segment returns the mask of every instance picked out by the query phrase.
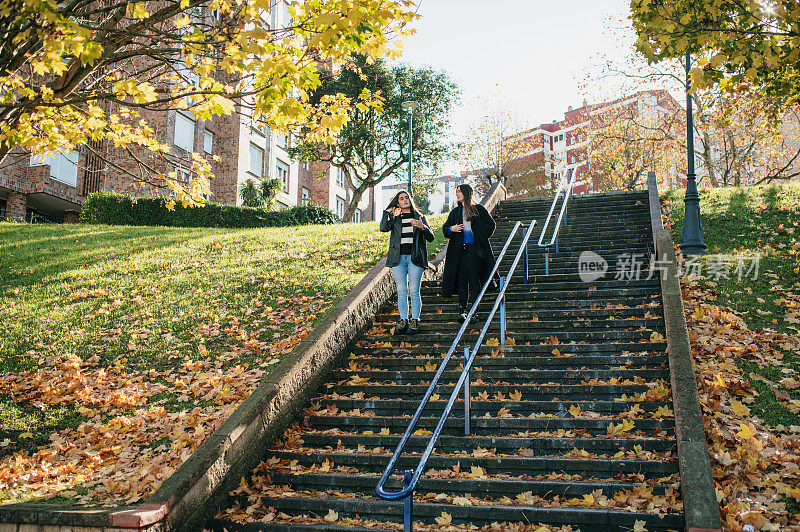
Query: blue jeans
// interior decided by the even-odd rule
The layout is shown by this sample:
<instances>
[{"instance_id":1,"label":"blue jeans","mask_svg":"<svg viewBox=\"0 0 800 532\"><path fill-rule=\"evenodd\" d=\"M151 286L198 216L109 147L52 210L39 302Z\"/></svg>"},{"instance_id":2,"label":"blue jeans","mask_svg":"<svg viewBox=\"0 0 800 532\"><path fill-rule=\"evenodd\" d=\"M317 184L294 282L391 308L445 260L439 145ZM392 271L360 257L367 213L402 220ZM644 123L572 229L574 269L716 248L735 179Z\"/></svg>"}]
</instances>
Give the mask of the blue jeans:
<instances>
[{"instance_id":1,"label":"blue jeans","mask_svg":"<svg viewBox=\"0 0 800 532\"><path fill-rule=\"evenodd\" d=\"M392 270L397 289L398 297L398 308L401 320L407 320L409 311L408 300L410 285L412 319L419 319L421 311L421 302L420 289L422 277L424 269L412 263L411 259L411 255L401 255L399 265L392 267Z\"/></svg>"}]
</instances>

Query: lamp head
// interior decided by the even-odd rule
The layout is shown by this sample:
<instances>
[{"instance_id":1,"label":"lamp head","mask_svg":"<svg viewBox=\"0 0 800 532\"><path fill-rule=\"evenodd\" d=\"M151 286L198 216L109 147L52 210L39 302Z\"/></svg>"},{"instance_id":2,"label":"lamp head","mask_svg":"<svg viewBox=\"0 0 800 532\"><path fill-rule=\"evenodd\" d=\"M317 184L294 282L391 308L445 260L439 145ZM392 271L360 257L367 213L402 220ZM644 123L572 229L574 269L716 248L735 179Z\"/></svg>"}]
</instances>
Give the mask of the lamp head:
<instances>
[{"instance_id":1,"label":"lamp head","mask_svg":"<svg viewBox=\"0 0 800 532\"><path fill-rule=\"evenodd\" d=\"M420 105L418 102L411 100L407 101L402 102L401 106L404 110L412 112L420 107Z\"/></svg>"}]
</instances>

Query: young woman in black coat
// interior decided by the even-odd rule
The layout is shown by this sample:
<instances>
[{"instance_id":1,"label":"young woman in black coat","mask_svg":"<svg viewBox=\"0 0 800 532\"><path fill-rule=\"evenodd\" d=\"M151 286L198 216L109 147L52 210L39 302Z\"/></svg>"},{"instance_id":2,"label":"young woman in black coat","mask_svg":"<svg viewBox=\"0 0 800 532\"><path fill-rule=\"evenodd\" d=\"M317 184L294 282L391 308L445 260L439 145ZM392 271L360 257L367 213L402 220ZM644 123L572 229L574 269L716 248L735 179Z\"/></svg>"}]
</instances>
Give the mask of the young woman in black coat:
<instances>
[{"instance_id":1,"label":"young woman in black coat","mask_svg":"<svg viewBox=\"0 0 800 532\"><path fill-rule=\"evenodd\" d=\"M497 225L483 205L473 202L473 188L467 184L461 184L456 189L457 206L451 211L443 228L444 235L449 239L441 288L442 297L450 297L454 292L458 294L460 310L459 321L464 321L482 286L493 269L495 261L489 240Z\"/></svg>"},{"instance_id":2,"label":"young woman in black coat","mask_svg":"<svg viewBox=\"0 0 800 532\"><path fill-rule=\"evenodd\" d=\"M395 329L394 334L418 334L418 323L422 307L420 292L422 276L428 265L427 242L434 241L434 235L426 219L417 208L408 192L400 190L384 211L380 224L380 232L391 232L387 260L387 266L392 268L398 295L398 306L401 322ZM409 319L409 293L411 297L411 319Z\"/></svg>"}]
</instances>

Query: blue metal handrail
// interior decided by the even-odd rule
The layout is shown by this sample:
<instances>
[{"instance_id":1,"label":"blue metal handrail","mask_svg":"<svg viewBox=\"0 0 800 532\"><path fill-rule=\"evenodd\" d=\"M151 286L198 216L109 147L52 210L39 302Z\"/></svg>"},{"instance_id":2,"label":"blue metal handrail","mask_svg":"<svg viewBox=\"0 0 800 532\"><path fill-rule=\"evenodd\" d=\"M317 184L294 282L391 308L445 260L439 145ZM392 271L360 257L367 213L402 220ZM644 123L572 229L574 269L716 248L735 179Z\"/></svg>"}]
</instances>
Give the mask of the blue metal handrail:
<instances>
[{"instance_id":1,"label":"blue metal handrail","mask_svg":"<svg viewBox=\"0 0 800 532\"><path fill-rule=\"evenodd\" d=\"M405 471L404 488L397 492L387 492L383 487L394 471L397 462L413 432L439 381L448 363L488 287L499 267L501 261L518 229L523 225L518 221L513 227L489 277L475 301L424 396L379 481L376 488L377 495L384 500L396 500L405 499L405 531L411 531L411 506L413 498L413 492L418 482L459 393L464 386L465 391L465 434L470 435L469 404L469 385L465 384L475 357L493 318L498 309L505 300L505 293L509 283L506 279L501 278L502 283L493 307L486 320L473 349L465 348L464 368L432 435L415 469ZM524 234L523 238L507 276L510 280L526 248L536 222L532 220ZM501 326L501 344L505 345L504 322Z\"/></svg>"},{"instance_id":2,"label":"blue metal handrail","mask_svg":"<svg viewBox=\"0 0 800 532\"><path fill-rule=\"evenodd\" d=\"M574 186L577 175L576 169L568 169L569 174L566 183L560 183L543 226L542 231L537 242L537 246L545 249L545 275L549 275L549 256L550 248L555 244L555 252L558 253L558 236L560 228L562 224L567 225L566 216L566 211L568 203L572 196ZM543 242L548 227L552 219L554 210L559 200L563 195L563 201L553 233L547 243Z\"/></svg>"}]
</instances>

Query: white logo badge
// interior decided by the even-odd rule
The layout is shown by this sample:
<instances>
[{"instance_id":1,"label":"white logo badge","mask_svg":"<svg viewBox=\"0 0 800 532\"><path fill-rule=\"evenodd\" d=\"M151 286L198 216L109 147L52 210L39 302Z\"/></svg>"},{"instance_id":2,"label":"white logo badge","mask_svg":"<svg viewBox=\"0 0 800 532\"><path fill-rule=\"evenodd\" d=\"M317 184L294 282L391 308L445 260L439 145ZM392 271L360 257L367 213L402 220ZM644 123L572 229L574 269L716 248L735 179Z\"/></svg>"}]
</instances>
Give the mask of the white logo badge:
<instances>
[{"instance_id":1,"label":"white logo badge","mask_svg":"<svg viewBox=\"0 0 800 532\"><path fill-rule=\"evenodd\" d=\"M578 272L580 277L583 282L591 282L603 277L608 269L608 264L606 260L598 254L591 251L585 251L580 254L578 262Z\"/></svg>"}]
</instances>

